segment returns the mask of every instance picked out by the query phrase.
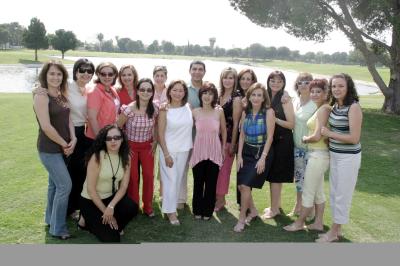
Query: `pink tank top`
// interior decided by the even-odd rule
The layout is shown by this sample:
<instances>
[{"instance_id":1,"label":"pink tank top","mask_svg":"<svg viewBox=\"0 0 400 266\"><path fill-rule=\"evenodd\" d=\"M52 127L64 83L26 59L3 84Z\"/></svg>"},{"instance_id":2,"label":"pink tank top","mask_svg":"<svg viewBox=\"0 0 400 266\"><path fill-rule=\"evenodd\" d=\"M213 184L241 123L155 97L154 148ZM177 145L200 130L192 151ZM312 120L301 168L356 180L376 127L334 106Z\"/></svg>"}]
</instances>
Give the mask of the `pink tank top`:
<instances>
[{"instance_id":1,"label":"pink tank top","mask_svg":"<svg viewBox=\"0 0 400 266\"><path fill-rule=\"evenodd\" d=\"M220 124L220 120L218 112L211 114L204 115L202 112L198 112L195 117L196 135L195 139L191 158L189 162L190 167L194 166L201 161L209 159L219 166L222 167L222 157L221 142L219 136Z\"/></svg>"}]
</instances>

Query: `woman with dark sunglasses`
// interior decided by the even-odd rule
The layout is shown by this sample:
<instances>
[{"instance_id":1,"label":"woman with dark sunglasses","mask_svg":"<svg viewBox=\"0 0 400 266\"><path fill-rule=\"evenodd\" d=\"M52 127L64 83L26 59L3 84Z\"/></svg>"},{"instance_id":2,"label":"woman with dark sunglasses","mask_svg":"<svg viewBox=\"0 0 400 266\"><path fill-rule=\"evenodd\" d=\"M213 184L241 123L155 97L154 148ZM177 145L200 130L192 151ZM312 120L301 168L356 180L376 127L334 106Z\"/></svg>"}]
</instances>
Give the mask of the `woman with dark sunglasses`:
<instances>
[{"instance_id":1,"label":"woman with dark sunglasses","mask_svg":"<svg viewBox=\"0 0 400 266\"><path fill-rule=\"evenodd\" d=\"M102 128L106 125L115 123L120 105L120 100L118 95L113 86L115 85L117 78L118 71L115 65L110 62L103 62L98 65L95 71L97 78L93 81L97 85L88 93L87 100L87 108L88 124L86 132L87 137L93 140L96 136L101 128Z\"/></svg>"},{"instance_id":2,"label":"woman with dark sunglasses","mask_svg":"<svg viewBox=\"0 0 400 266\"><path fill-rule=\"evenodd\" d=\"M138 207L136 203L126 195L129 182L130 168L130 164L129 147L127 139L122 131L115 124L106 126L100 130L87 156L88 163L87 170L87 177L85 181L81 195L81 215L78 224L78 228L92 232L101 242L120 242L120 238L126 225L137 215Z\"/></svg>"},{"instance_id":3,"label":"woman with dark sunglasses","mask_svg":"<svg viewBox=\"0 0 400 266\"><path fill-rule=\"evenodd\" d=\"M138 81L137 89L136 100L128 105L123 105L117 123L119 127L124 128L128 138L131 151L131 164L130 183L128 189L128 195L139 205L139 187L140 181L138 163L142 166L142 193L143 213L151 218L155 215L152 208L154 188L154 154L156 146L156 133L158 110L157 104L153 103L154 91L154 86L150 78L144 78Z\"/></svg>"}]
</instances>

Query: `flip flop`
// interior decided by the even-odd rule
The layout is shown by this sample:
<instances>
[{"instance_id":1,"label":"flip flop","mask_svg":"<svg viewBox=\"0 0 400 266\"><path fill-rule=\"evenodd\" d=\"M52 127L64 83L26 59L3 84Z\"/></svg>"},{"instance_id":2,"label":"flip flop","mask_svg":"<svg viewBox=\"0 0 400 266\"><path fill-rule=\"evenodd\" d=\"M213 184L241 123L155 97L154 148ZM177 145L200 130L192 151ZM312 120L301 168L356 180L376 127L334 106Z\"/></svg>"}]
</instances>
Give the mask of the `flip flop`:
<instances>
[{"instance_id":1,"label":"flip flop","mask_svg":"<svg viewBox=\"0 0 400 266\"><path fill-rule=\"evenodd\" d=\"M288 225L282 228L286 231L291 232L303 231L307 228L305 226L301 227L297 227L296 228L295 223L291 223L293 224Z\"/></svg>"}]
</instances>

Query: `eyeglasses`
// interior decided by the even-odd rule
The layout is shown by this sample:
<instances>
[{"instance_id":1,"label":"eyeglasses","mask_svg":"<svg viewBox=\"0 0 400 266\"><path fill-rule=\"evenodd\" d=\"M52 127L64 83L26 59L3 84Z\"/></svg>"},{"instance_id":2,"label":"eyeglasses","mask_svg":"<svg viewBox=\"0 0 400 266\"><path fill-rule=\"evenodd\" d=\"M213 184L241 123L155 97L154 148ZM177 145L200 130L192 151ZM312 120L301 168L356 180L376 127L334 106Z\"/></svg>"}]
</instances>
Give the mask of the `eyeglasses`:
<instances>
[{"instance_id":1,"label":"eyeglasses","mask_svg":"<svg viewBox=\"0 0 400 266\"><path fill-rule=\"evenodd\" d=\"M153 93L153 90L150 88L146 89L142 88L139 88L138 91L144 93L142 92Z\"/></svg>"},{"instance_id":2,"label":"eyeglasses","mask_svg":"<svg viewBox=\"0 0 400 266\"><path fill-rule=\"evenodd\" d=\"M84 74L85 72L89 74L93 74L94 73L93 69L89 68L78 68L78 72L81 74Z\"/></svg>"},{"instance_id":3,"label":"eyeglasses","mask_svg":"<svg viewBox=\"0 0 400 266\"><path fill-rule=\"evenodd\" d=\"M100 76L105 77L111 77L115 76L115 74L111 72L106 73L104 72L100 72L100 74L99 72Z\"/></svg>"},{"instance_id":4,"label":"eyeglasses","mask_svg":"<svg viewBox=\"0 0 400 266\"><path fill-rule=\"evenodd\" d=\"M309 85L310 83L310 81L298 81L297 84L298 86L305 85Z\"/></svg>"},{"instance_id":5,"label":"eyeglasses","mask_svg":"<svg viewBox=\"0 0 400 266\"><path fill-rule=\"evenodd\" d=\"M106 141L110 141L114 140L117 141L122 139L122 136L120 135L116 135L114 136L106 136L106 140L105 138Z\"/></svg>"}]
</instances>

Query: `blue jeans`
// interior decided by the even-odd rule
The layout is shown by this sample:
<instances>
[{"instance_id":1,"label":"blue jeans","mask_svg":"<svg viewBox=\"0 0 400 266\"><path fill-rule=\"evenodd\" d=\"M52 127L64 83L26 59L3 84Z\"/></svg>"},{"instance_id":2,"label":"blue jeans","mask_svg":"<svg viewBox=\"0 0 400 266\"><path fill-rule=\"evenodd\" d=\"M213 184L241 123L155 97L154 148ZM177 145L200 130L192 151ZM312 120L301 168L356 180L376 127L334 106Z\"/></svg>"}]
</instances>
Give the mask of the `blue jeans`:
<instances>
[{"instance_id":1,"label":"blue jeans","mask_svg":"<svg viewBox=\"0 0 400 266\"><path fill-rule=\"evenodd\" d=\"M55 236L61 236L69 233L67 228L66 219L69 195L72 187L71 179L64 160L63 154L59 153L49 153L39 152L39 156L42 162L49 174L47 207L45 217L45 223L50 225L49 233Z\"/></svg>"}]
</instances>

